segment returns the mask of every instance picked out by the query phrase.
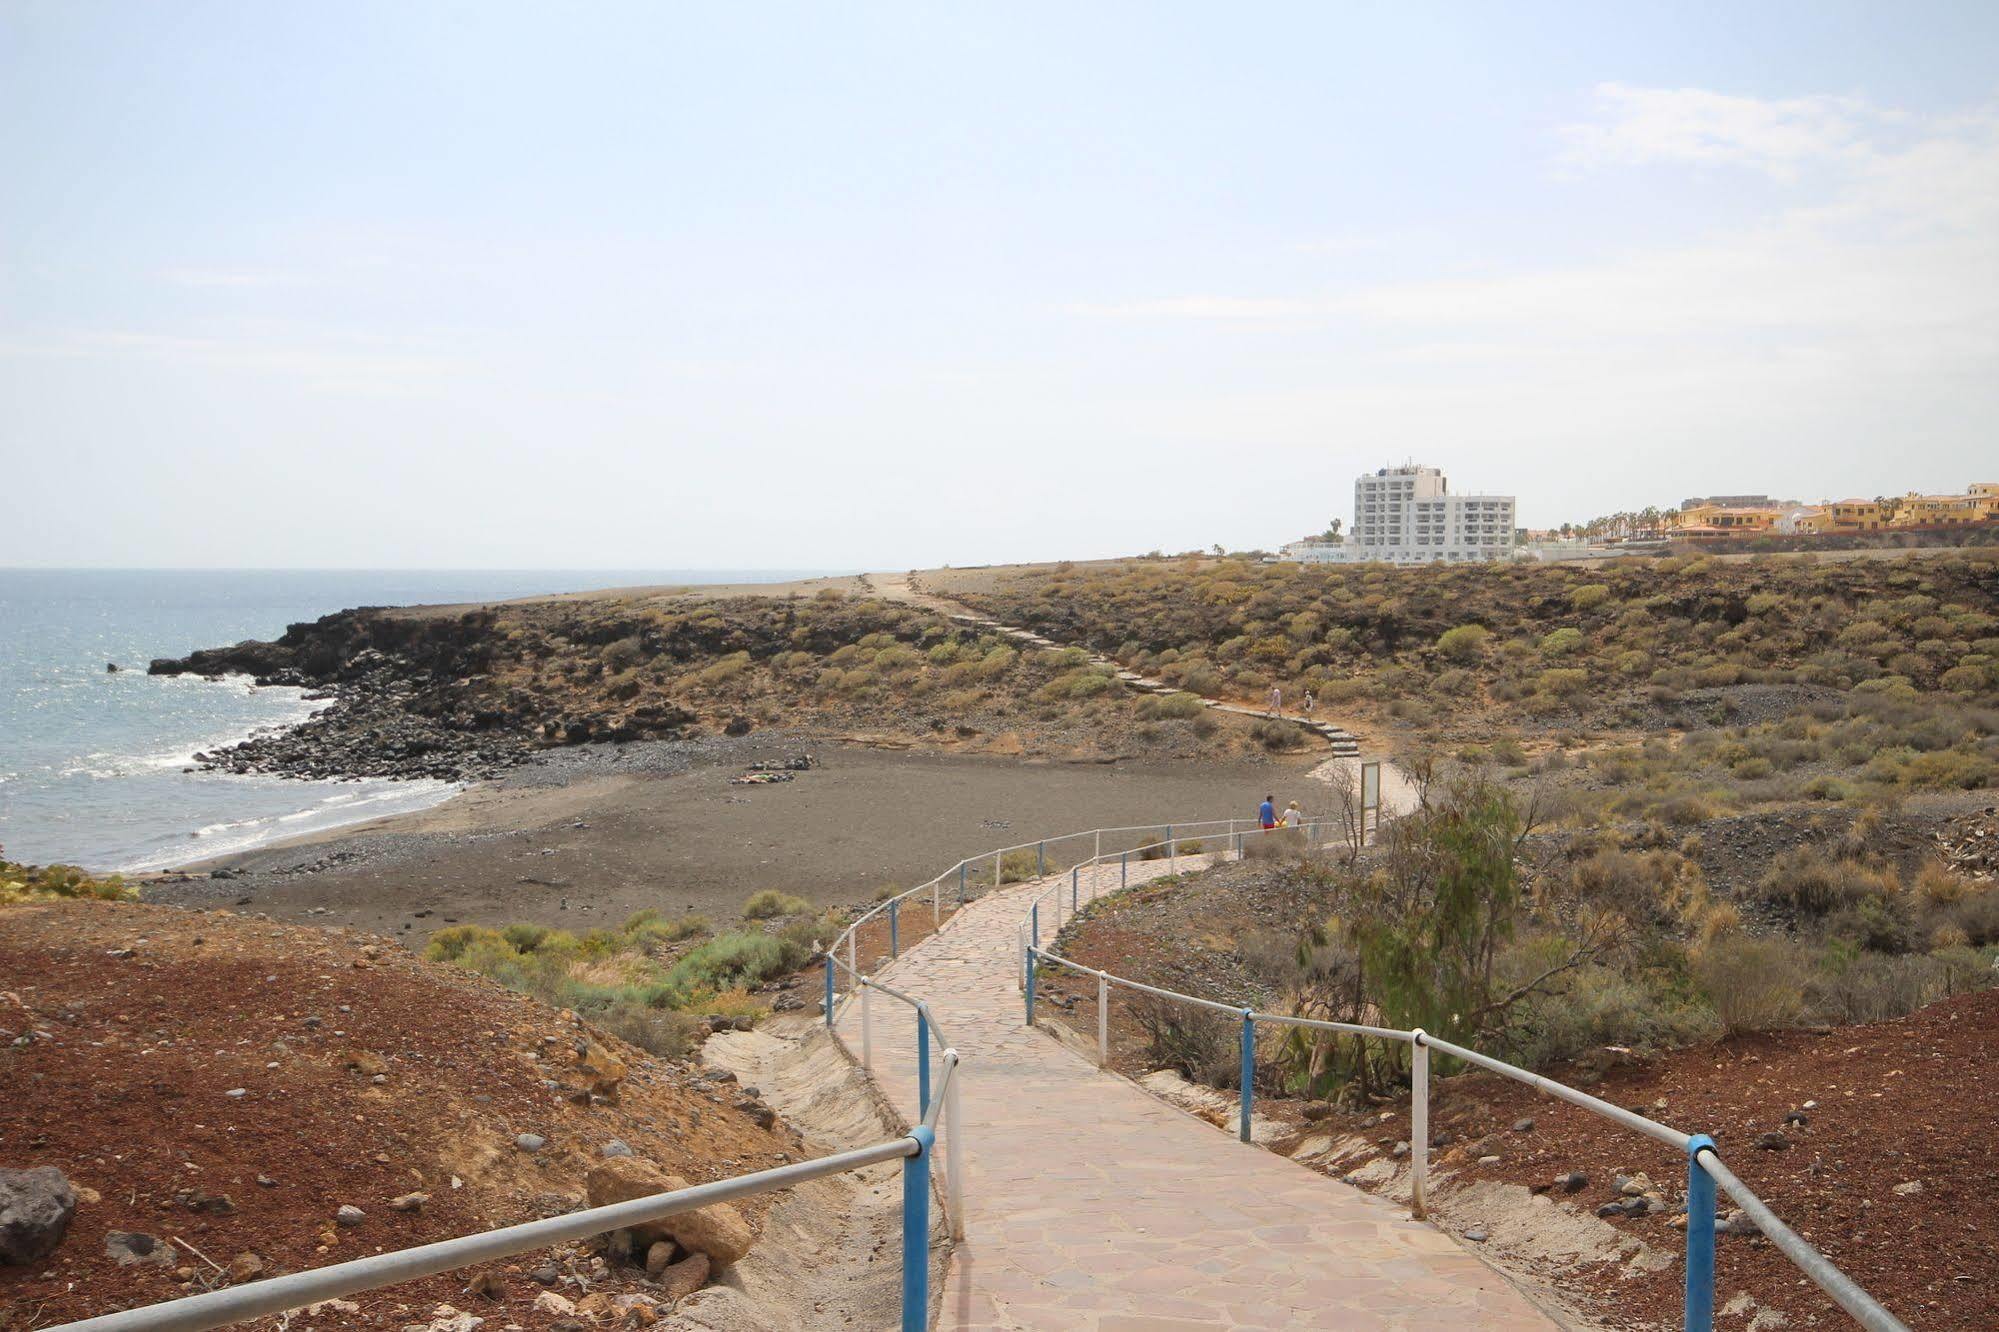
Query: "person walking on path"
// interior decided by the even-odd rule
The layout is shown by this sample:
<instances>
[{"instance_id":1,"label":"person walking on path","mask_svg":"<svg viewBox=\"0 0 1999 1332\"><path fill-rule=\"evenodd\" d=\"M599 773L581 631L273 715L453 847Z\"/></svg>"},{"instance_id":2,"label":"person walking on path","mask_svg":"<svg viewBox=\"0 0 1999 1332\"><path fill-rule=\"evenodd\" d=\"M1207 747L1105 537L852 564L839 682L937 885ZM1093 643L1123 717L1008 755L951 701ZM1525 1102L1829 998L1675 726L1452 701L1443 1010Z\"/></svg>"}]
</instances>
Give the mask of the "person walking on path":
<instances>
[{"instance_id":1,"label":"person walking on path","mask_svg":"<svg viewBox=\"0 0 1999 1332\"><path fill-rule=\"evenodd\" d=\"M1283 813L1281 820L1282 826L1286 828L1295 828L1300 826L1302 822L1302 811L1298 801L1292 800L1287 806Z\"/></svg>"},{"instance_id":2,"label":"person walking on path","mask_svg":"<svg viewBox=\"0 0 1999 1332\"><path fill-rule=\"evenodd\" d=\"M1303 715L1309 720L1313 716L1315 705L1315 697L1311 690L1307 689L1303 696L1302 703Z\"/></svg>"},{"instance_id":3,"label":"person walking on path","mask_svg":"<svg viewBox=\"0 0 1999 1332\"><path fill-rule=\"evenodd\" d=\"M1267 697L1267 716L1276 717L1281 713L1282 691L1280 686L1272 684Z\"/></svg>"},{"instance_id":4,"label":"person walking on path","mask_svg":"<svg viewBox=\"0 0 1999 1332\"><path fill-rule=\"evenodd\" d=\"M1277 816L1273 796L1267 794L1259 807L1258 816L1259 823L1262 829L1267 830L1273 829L1277 823Z\"/></svg>"}]
</instances>

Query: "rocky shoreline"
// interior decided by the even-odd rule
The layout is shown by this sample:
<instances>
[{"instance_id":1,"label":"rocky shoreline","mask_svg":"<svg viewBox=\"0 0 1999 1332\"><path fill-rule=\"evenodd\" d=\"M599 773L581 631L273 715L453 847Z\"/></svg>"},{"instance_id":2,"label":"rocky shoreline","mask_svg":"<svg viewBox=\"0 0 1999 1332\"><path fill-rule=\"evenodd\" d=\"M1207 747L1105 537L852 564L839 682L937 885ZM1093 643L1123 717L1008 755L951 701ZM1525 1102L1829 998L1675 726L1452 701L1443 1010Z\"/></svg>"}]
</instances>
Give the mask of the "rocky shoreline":
<instances>
[{"instance_id":1,"label":"rocky shoreline","mask_svg":"<svg viewBox=\"0 0 1999 1332\"><path fill-rule=\"evenodd\" d=\"M492 613L480 610L453 617L416 617L362 607L292 626L275 642L251 641L150 662L149 675L251 676L256 684L300 687L333 705L296 725L193 757L204 769L319 779L426 778L463 782L495 777L549 747L593 742L677 738L686 733L693 716L675 707L654 705L613 717L563 710L547 694L499 687L488 674L497 640Z\"/></svg>"}]
</instances>

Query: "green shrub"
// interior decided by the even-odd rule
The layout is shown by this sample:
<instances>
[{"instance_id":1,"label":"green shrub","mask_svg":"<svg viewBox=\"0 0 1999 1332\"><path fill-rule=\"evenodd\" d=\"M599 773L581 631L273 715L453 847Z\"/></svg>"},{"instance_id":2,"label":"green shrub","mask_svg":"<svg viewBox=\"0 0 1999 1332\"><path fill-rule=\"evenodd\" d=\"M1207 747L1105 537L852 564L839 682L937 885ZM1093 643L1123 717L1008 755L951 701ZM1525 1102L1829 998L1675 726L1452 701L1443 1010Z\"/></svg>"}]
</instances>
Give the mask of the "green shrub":
<instances>
[{"instance_id":1,"label":"green shrub","mask_svg":"<svg viewBox=\"0 0 1999 1332\"><path fill-rule=\"evenodd\" d=\"M1471 662L1479 658L1491 636L1490 630L1481 624L1471 623L1457 626L1445 631L1437 641L1438 651L1448 659L1461 662Z\"/></svg>"},{"instance_id":2,"label":"green shrub","mask_svg":"<svg viewBox=\"0 0 1999 1332\"><path fill-rule=\"evenodd\" d=\"M137 888L124 882L121 876L95 877L76 867L64 865L32 866L0 860L0 905L52 898L70 898L115 901L136 901L140 895Z\"/></svg>"},{"instance_id":3,"label":"green shrub","mask_svg":"<svg viewBox=\"0 0 1999 1332\"><path fill-rule=\"evenodd\" d=\"M1540 640L1539 649L1544 655L1555 656L1569 655L1581 649L1584 641L1580 630L1573 627L1563 627L1550 632Z\"/></svg>"},{"instance_id":4,"label":"green shrub","mask_svg":"<svg viewBox=\"0 0 1999 1332\"><path fill-rule=\"evenodd\" d=\"M458 961L475 943L498 942L512 951L512 947L500 933L483 926L462 924L442 928L431 935L424 954L431 961Z\"/></svg>"},{"instance_id":5,"label":"green shrub","mask_svg":"<svg viewBox=\"0 0 1999 1332\"><path fill-rule=\"evenodd\" d=\"M741 914L747 920L763 920L800 914L811 911L811 904L803 898L771 889L767 889L755 893L745 901Z\"/></svg>"},{"instance_id":6,"label":"green shrub","mask_svg":"<svg viewBox=\"0 0 1999 1332\"><path fill-rule=\"evenodd\" d=\"M1609 586L1599 583L1581 585L1575 588L1569 593L1569 603L1576 610L1587 610L1595 608L1610 598L1611 590Z\"/></svg>"},{"instance_id":7,"label":"green shrub","mask_svg":"<svg viewBox=\"0 0 1999 1332\"><path fill-rule=\"evenodd\" d=\"M1729 1035L1795 1026L1805 1013L1803 990L1810 967L1800 946L1783 939L1759 939L1729 934L1715 940L1693 959L1692 971L1720 1023Z\"/></svg>"},{"instance_id":8,"label":"green shrub","mask_svg":"<svg viewBox=\"0 0 1999 1332\"><path fill-rule=\"evenodd\" d=\"M1763 900L1784 906L1806 915L1821 916L1868 900L1892 897L1899 891L1899 884L1891 872L1869 868L1854 861L1831 859L1813 847L1800 847L1778 855L1756 887Z\"/></svg>"},{"instance_id":9,"label":"green shrub","mask_svg":"<svg viewBox=\"0 0 1999 1332\"><path fill-rule=\"evenodd\" d=\"M517 952L525 954L535 952L545 941L550 933L549 927L528 923L514 923L503 927L500 933L510 947Z\"/></svg>"},{"instance_id":10,"label":"green shrub","mask_svg":"<svg viewBox=\"0 0 1999 1332\"><path fill-rule=\"evenodd\" d=\"M1575 1057L1607 1045L1631 1046L1646 1053L1708 1042L1722 1034L1722 1023L1704 997L1686 995L1659 979L1592 964L1571 974L1555 993L1533 996L1511 1012L1505 1039L1521 1064L1532 1069Z\"/></svg>"},{"instance_id":11,"label":"green shrub","mask_svg":"<svg viewBox=\"0 0 1999 1332\"><path fill-rule=\"evenodd\" d=\"M1167 694L1148 695L1139 702L1136 715L1142 720L1181 720L1202 716L1207 710L1206 705L1195 695L1185 692L1175 692Z\"/></svg>"}]
</instances>

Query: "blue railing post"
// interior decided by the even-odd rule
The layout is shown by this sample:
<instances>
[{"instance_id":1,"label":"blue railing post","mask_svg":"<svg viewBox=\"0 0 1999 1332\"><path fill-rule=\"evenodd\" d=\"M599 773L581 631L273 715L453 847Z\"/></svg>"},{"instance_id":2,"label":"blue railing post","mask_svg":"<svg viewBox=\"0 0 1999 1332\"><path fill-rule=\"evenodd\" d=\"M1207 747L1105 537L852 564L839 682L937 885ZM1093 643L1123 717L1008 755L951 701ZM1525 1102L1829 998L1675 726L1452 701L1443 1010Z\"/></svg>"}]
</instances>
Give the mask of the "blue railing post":
<instances>
[{"instance_id":1,"label":"blue railing post","mask_svg":"<svg viewBox=\"0 0 1999 1332\"><path fill-rule=\"evenodd\" d=\"M1038 908L1039 904L1038 899L1031 907L1031 914L1032 928L1031 932L1033 946L1038 947L1040 939L1038 920Z\"/></svg>"},{"instance_id":2,"label":"blue railing post","mask_svg":"<svg viewBox=\"0 0 1999 1332\"><path fill-rule=\"evenodd\" d=\"M959 905L963 906L967 900L967 886L968 862L962 860L959 865L958 888L958 897Z\"/></svg>"},{"instance_id":3,"label":"blue railing post","mask_svg":"<svg viewBox=\"0 0 1999 1332\"><path fill-rule=\"evenodd\" d=\"M1030 1027L1034 1025L1036 990L1036 948L1031 947L1027 950L1025 983L1024 988L1025 993L1026 1023Z\"/></svg>"},{"instance_id":4,"label":"blue railing post","mask_svg":"<svg viewBox=\"0 0 1999 1332\"><path fill-rule=\"evenodd\" d=\"M932 1129L918 1125L907 1135L918 1143L918 1152L904 1159L903 1178L902 1283L901 1332L928 1332L929 1251L930 1156L935 1143Z\"/></svg>"},{"instance_id":5,"label":"blue railing post","mask_svg":"<svg viewBox=\"0 0 1999 1332\"><path fill-rule=\"evenodd\" d=\"M1240 1070L1240 1106L1239 1139L1246 1144L1252 1140L1251 1125L1252 1121L1255 1039L1253 1011L1245 1007L1242 1011Z\"/></svg>"},{"instance_id":6,"label":"blue railing post","mask_svg":"<svg viewBox=\"0 0 1999 1332\"><path fill-rule=\"evenodd\" d=\"M923 1010L919 1008L916 1013L917 1037L917 1056L919 1091L919 1119L927 1118L930 1106L931 1080L928 1021Z\"/></svg>"},{"instance_id":7,"label":"blue railing post","mask_svg":"<svg viewBox=\"0 0 1999 1332\"><path fill-rule=\"evenodd\" d=\"M1128 887L1128 852L1120 852L1120 885L1121 889Z\"/></svg>"},{"instance_id":8,"label":"blue railing post","mask_svg":"<svg viewBox=\"0 0 1999 1332\"><path fill-rule=\"evenodd\" d=\"M1037 843L1037 877L1046 877L1045 842Z\"/></svg>"},{"instance_id":9,"label":"blue railing post","mask_svg":"<svg viewBox=\"0 0 1999 1332\"><path fill-rule=\"evenodd\" d=\"M1078 908L1079 902L1079 866L1072 866L1071 891L1072 900L1071 904L1072 912Z\"/></svg>"},{"instance_id":10,"label":"blue railing post","mask_svg":"<svg viewBox=\"0 0 1999 1332\"><path fill-rule=\"evenodd\" d=\"M825 957L825 995L824 1010L826 1023L830 1029L834 1025L835 980L835 966L832 955L828 953Z\"/></svg>"},{"instance_id":11,"label":"blue railing post","mask_svg":"<svg viewBox=\"0 0 1999 1332\"><path fill-rule=\"evenodd\" d=\"M1698 1159L1701 1150L1714 1150L1715 1144L1709 1135L1696 1134L1688 1141L1688 1171L1684 1319L1684 1332L1712 1332L1715 1277L1715 1229L1716 1187L1713 1179L1701 1166Z\"/></svg>"},{"instance_id":12,"label":"blue railing post","mask_svg":"<svg viewBox=\"0 0 1999 1332\"><path fill-rule=\"evenodd\" d=\"M899 955L899 936L898 915L899 899L892 899L889 905L889 916L891 955L893 959Z\"/></svg>"}]
</instances>

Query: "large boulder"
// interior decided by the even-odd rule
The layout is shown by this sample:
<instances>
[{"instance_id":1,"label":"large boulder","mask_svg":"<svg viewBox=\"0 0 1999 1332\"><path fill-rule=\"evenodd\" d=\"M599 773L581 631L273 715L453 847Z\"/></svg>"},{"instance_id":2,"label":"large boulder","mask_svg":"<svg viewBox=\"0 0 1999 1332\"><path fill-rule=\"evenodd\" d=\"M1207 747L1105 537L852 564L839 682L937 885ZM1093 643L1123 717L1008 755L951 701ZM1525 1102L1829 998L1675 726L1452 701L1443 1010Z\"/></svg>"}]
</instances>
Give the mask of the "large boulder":
<instances>
[{"instance_id":1,"label":"large boulder","mask_svg":"<svg viewBox=\"0 0 1999 1332\"><path fill-rule=\"evenodd\" d=\"M741 1259L753 1245L755 1235L739 1210L729 1203L719 1203L631 1228L640 1251L657 1242L670 1239L689 1252L705 1254L714 1268L724 1268ZM609 1158L593 1163L585 1179L589 1205L596 1207L690 1188L687 1180L667 1173L648 1161L635 1156Z\"/></svg>"},{"instance_id":2,"label":"large boulder","mask_svg":"<svg viewBox=\"0 0 1999 1332\"><path fill-rule=\"evenodd\" d=\"M77 1198L74 1189L59 1170L49 1165L30 1169L0 1169L0 1263L27 1264L43 1258L61 1242L76 1208Z\"/></svg>"}]
</instances>

